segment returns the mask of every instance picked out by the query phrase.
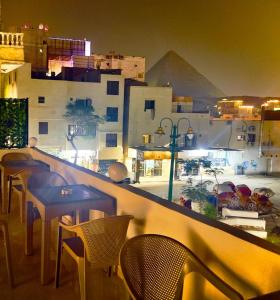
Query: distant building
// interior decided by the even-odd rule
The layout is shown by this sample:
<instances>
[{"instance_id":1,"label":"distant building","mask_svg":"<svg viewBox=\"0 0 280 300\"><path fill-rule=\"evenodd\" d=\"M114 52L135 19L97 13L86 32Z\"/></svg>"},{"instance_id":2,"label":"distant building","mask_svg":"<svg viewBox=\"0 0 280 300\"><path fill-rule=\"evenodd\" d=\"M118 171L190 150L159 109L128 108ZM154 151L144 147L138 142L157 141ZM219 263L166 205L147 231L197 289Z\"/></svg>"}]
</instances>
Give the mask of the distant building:
<instances>
[{"instance_id":1,"label":"distant building","mask_svg":"<svg viewBox=\"0 0 280 300\"><path fill-rule=\"evenodd\" d=\"M119 69L122 71L122 75L126 78L134 79L140 81L145 81L145 57L129 56L125 56L113 53L105 55L101 54L93 54L90 56L73 56L73 66L81 68L106 69Z\"/></svg>"},{"instance_id":2,"label":"distant building","mask_svg":"<svg viewBox=\"0 0 280 300\"><path fill-rule=\"evenodd\" d=\"M280 98L274 97L265 97L243 96L229 96L231 97L222 98L218 99L216 107L217 109L217 114L212 114L215 116L222 119L230 120L234 119L253 120L261 120L261 114L262 110L280 110Z\"/></svg>"}]
</instances>

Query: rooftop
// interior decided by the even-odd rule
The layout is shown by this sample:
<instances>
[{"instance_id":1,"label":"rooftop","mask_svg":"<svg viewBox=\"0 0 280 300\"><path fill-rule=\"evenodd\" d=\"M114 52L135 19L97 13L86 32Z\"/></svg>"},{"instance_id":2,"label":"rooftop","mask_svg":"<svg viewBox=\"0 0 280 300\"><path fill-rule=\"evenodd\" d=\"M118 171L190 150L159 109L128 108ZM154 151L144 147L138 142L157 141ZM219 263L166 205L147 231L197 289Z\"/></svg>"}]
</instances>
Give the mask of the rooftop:
<instances>
[{"instance_id":1,"label":"rooftop","mask_svg":"<svg viewBox=\"0 0 280 300\"><path fill-rule=\"evenodd\" d=\"M118 215L129 214L134 216L128 231L128 238L145 233L154 233L168 236L179 241L190 249L216 274L247 299L253 298L279 290L280 248L266 241L227 225L210 219L206 217L127 184L116 184L106 177L102 175L75 165L52 156L37 149L28 148L19 151L28 152L35 159L43 161L50 165L51 169L66 178L69 183L80 183L92 186L116 198L117 202L117 211ZM55 289L52 284L43 286L40 283L39 272L40 257L39 253L40 245L40 221L35 224L34 236L35 252L32 256L24 256L24 225L19 223L17 207L12 207L12 215L0 215L0 217L8 220L12 249L12 257L16 286L13 290L9 289L4 268L0 268L0 295L4 299L80 299L76 271L74 272L68 258L64 257L63 281L61 288ZM104 271L96 271L90 270L89 288L90 298L103 299L127 299L127 294L120 276L107 277ZM188 275L185 280L184 294L195 299L225 299L223 295L213 286L201 279ZM55 245L56 229L56 223L54 219L52 234L52 245ZM51 254L52 264L54 264L55 253L52 248ZM5 152L14 150L0 150L0 158ZM51 277L53 272L51 265Z\"/></svg>"}]
</instances>

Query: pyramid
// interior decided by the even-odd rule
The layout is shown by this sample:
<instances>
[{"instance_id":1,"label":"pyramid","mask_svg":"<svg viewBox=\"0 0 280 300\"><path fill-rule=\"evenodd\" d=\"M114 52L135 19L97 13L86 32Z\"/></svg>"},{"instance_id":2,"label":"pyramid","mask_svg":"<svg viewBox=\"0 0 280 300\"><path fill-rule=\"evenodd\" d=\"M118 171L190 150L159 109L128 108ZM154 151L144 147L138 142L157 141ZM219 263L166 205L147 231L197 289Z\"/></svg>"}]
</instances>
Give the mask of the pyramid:
<instances>
[{"instance_id":1,"label":"pyramid","mask_svg":"<svg viewBox=\"0 0 280 300\"><path fill-rule=\"evenodd\" d=\"M225 94L213 84L204 76L200 73L192 66L175 52L173 51L169 51L147 72L146 76L146 80L150 86L165 86L169 85L173 88L173 92L174 96L191 96L195 102L203 102L206 104L214 104L217 98L225 96Z\"/></svg>"}]
</instances>

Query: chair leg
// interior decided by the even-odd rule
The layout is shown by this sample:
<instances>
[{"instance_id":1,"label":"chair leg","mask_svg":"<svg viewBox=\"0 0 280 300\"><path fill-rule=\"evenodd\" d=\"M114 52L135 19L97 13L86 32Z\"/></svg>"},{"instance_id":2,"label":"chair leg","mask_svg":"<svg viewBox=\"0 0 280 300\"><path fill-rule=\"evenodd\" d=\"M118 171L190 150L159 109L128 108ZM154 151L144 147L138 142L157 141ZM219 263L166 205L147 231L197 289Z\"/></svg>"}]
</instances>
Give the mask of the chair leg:
<instances>
[{"instance_id":1,"label":"chair leg","mask_svg":"<svg viewBox=\"0 0 280 300\"><path fill-rule=\"evenodd\" d=\"M86 300L86 259L85 257L83 258L79 258L78 262L78 266L79 280L80 290L81 300Z\"/></svg>"},{"instance_id":2,"label":"chair leg","mask_svg":"<svg viewBox=\"0 0 280 300\"><path fill-rule=\"evenodd\" d=\"M9 186L8 201L8 213L10 213L11 206L12 190L12 178L13 177L9 176Z\"/></svg>"},{"instance_id":3,"label":"chair leg","mask_svg":"<svg viewBox=\"0 0 280 300\"><path fill-rule=\"evenodd\" d=\"M59 287L60 277L61 265L62 247L62 228L60 225L58 228L57 251L56 267L55 278L55 287L57 288Z\"/></svg>"},{"instance_id":4,"label":"chair leg","mask_svg":"<svg viewBox=\"0 0 280 300\"><path fill-rule=\"evenodd\" d=\"M9 239L8 228L6 224L2 224L2 228L4 240L4 246L5 250L6 262L8 277L11 288L14 286L14 282L12 268L10 252L10 244Z\"/></svg>"},{"instance_id":5,"label":"chair leg","mask_svg":"<svg viewBox=\"0 0 280 300\"><path fill-rule=\"evenodd\" d=\"M109 267L108 273L109 277L112 277L112 268L114 267L110 266Z\"/></svg>"},{"instance_id":6,"label":"chair leg","mask_svg":"<svg viewBox=\"0 0 280 300\"><path fill-rule=\"evenodd\" d=\"M24 223L25 221L25 192L23 192L25 191L21 192L19 197L20 207L20 219L21 223Z\"/></svg>"}]
</instances>

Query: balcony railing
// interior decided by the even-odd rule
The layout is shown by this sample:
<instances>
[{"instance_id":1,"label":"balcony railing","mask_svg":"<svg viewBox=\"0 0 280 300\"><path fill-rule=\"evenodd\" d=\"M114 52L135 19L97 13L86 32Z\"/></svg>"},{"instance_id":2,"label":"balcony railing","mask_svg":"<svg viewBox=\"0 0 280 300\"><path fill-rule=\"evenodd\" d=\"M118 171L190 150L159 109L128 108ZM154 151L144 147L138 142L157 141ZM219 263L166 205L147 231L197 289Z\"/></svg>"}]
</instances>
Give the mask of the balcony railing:
<instances>
[{"instance_id":1,"label":"balcony railing","mask_svg":"<svg viewBox=\"0 0 280 300\"><path fill-rule=\"evenodd\" d=\"M10 47L18 47L22 48L23 46L23 33L18 33L4 32L0 32L0 48L1 46Z\"/></svg>"},{"instance_id":2,"label":"balcony railing","mask_svg":"<svg viewBox=\"0 0 280 300\"><path fill-rule=\"evenodd\" d=\"M194 212L129 185L113 183L110 179L102 175L50 155L37 149L22 149L22 151L28 151L35 159L39 159L50 165L52 169L65 177L69 183L81 183L93 186L104 192L113 196L117 199L117 206L118 214L129 214L135 216L128 230L128 237L146 233L162 234L174 238L189 247L208 267L247 299L253 298L274 292L279 289L280 255L280 248L266 241L227 225L213 220ZM191 299L224 299L223 295L201 278L190 275L186 277L186 295ZM4 152L0 150L0 159Z\"/></svg>"}]
</instances>

